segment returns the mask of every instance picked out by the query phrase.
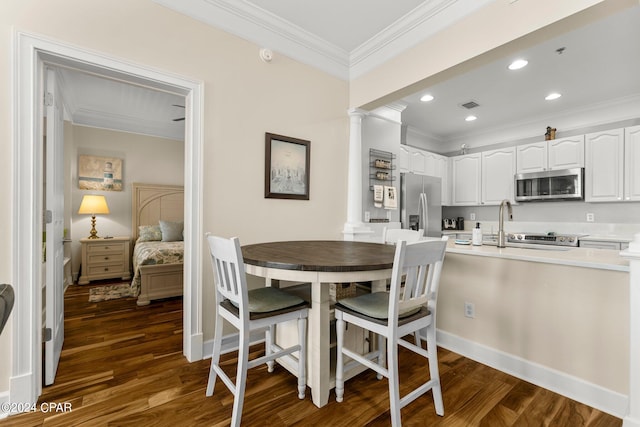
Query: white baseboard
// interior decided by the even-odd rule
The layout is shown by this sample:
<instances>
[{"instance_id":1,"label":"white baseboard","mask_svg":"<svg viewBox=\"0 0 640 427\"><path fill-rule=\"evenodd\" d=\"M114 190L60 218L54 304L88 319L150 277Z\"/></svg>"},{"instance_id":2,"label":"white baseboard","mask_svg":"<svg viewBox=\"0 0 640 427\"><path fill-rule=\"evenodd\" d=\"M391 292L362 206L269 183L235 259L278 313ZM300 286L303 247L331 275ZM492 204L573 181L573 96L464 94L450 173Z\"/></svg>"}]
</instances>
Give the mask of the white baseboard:
<instances>
[{"instance_id":1,"label":"white baseboard","mask_svg":"<svg viewBox=\"0 0 640 427\"><path fill-rule=\"evenodd\" d=\"M189 362L193 362L198 361L203 359L203 353L202 355L203 347L203 334L202 333L198 334L195 334L188 336L185 335L183 339L183 347L188 350L185 356Z\"/></svg>"},{"instance_id":2,"label":"white baseboard","mask_svg":"<svg viewBox=\"0 0 640 427\"><path fill-rule=\"evenodd\" d=\"M527 360L474 342L449 333L437 330L437 345L446 349L516 377L612 415L623 419L628 412L628 396L585 381L581 379Z\"/></svg>"}]
</instances>

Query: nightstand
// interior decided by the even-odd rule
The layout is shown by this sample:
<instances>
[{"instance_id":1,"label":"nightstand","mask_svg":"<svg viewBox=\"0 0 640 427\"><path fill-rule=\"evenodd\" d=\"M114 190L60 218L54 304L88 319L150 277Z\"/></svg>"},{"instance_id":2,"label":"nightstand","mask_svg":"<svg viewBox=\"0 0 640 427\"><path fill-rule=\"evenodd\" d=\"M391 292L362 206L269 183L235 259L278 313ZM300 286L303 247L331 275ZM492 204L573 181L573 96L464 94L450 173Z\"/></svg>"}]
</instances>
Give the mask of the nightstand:
<instances>
[{"instance_id":1,"label":"nightstand","mask_svg":"<svg viewBox=\"0 0 640 427\"><path fill-rule=\"evenodd\" d=\"M127 280L131 278L130 262L130 237L114 237L107 239L102 238L94 239L90 239L86 238L80 239L82 246L82 259L81 263L82 275L79 277L78 284L82 285L94 280L106 279L119 277L123 280Z\"/></svg>"}]
</instances>

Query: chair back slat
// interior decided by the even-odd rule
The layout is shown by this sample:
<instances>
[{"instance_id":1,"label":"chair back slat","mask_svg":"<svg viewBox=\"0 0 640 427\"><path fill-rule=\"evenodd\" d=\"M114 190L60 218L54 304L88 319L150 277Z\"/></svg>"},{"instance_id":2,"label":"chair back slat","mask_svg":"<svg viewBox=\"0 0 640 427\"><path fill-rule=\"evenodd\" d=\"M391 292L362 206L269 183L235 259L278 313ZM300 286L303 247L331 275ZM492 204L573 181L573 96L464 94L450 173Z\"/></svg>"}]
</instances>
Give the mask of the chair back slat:
<instances>
[{"instance_id":1,"label":"chair back slat","mask_svg":"<svg viewBox=\"0 0 640 427\"><path fill-rule=\"evenodd\" d=\"M398 313L420 306L428 306L433 312L435 311L440 275L448 238L446 236L439 240L418 241L410 244L403 240L397 243L391 282L389 312L389 321L398 322Z\"/></svg>"},{"instance_id":2,"label":"chair back slat","mask_svg":"<svg viewBox=\"0 0 640 427\"><path fill-rule=\"evenodd\" d=\"M213 267L216 290L216 297L217 303L221 303L224 299L228 299L238 307L241 317L248 316L248 293L246 281L246 277L239 239L236 237L229 239L225 239L207 233L207 239L209 246L211 259Z\"/></svg>"}]
</instances>

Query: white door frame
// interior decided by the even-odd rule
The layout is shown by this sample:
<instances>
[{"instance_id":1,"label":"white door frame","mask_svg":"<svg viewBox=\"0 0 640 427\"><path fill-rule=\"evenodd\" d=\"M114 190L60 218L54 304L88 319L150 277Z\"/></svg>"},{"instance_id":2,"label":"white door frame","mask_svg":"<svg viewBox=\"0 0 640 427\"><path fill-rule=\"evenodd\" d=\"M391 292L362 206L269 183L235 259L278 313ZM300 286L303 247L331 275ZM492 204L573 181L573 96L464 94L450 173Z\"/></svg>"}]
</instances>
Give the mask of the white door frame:
<instances>
[{"instance_id":1,"label":"white door frame","mask_svg":"<svg viewBox=\"0 0 640 427\"><path fill-rule=\"evenodd\" d=\"M13 185L12 280L16 294L12 326L12 359L9 402L36 402L41 392L42 326L41 263L42 203L42 100L43 64L65 65L94 70L98 73L185 96L185 224L183 353L190 362L203 359L202 318L202 162L203 142L202 121L204 88L202 82L179 76L31 34L14 32L14 62L12 79L13 169Z\"/></svg>"}]
</instances>

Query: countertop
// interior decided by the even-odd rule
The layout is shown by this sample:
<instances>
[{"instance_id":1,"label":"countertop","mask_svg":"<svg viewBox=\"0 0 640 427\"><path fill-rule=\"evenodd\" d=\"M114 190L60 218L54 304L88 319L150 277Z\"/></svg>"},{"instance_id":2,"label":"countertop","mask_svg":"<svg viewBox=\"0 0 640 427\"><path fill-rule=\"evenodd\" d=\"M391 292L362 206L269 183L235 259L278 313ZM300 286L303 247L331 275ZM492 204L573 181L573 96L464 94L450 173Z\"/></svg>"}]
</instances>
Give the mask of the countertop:
<instances>
[{"instance_id":1,"label":"countertop","mask_svg":"<svg viewBox=\"0 0 640 427\"><path fill-rule=\"evenodd\" d=\"M618 242L622 242L629 243L633 240L633 236L624 235L588 235L579 238L579 240L592 241Z\"/></svg>"},{"instance_id":2,"label":"countertop","mask_svg":"<svg viewBox=\"0 0 640 427\"><path fill-rule=\"evenodd\" d=\"M619 252L605 249L579 248L549 248L544 245L513 244L517 247L509 246L502 248L486 244L479 246L456 244L454 240L450 238L447 248L448 253L462 254L466 255L491 257L542 263L566 265L588 268L600 269L629 272L629 261L620 256Z\"/></svg>"}]
</instances>

